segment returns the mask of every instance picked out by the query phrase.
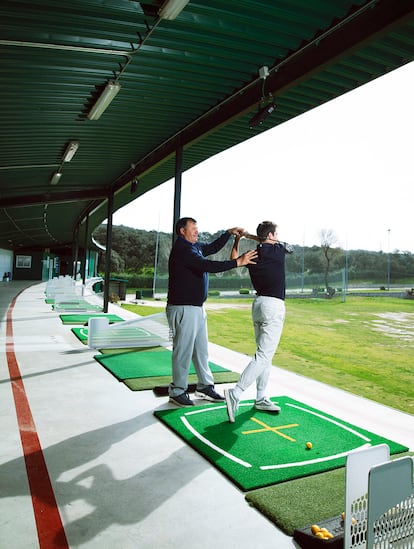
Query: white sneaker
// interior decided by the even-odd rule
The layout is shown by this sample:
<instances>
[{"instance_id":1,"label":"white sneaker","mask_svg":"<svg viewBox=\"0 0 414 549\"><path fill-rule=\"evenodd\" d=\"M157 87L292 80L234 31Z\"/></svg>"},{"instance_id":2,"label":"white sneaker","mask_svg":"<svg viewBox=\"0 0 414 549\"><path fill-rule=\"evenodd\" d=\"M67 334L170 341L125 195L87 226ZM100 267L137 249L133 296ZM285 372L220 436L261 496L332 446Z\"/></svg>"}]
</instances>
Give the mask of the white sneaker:
<instances>
[{"instance_id":1,"label":"white sneaker","mask_svg":"<svg viewBox=\"0 0 414 549\"><path fill-rule=\"evenodd\" d=\"M266 397L263 397L263 398L255 402L255 406L254 404L255 409L272 413L278 413L282 410L281 409L280 407L276 405Z\"/></svg>"},{"instance_id":2,"label":"white sneaker","mask_svg":"<svg viewBox=\"0 0 414 549\"><path fill-rule=\"evenodd\" d=\"M226 402L228 417L230 422L235 422L235 414L237 410L239 402L239 400L234 396L233 391L232 389L224 390L224 395Z\"/></svg>"}]
</instances>

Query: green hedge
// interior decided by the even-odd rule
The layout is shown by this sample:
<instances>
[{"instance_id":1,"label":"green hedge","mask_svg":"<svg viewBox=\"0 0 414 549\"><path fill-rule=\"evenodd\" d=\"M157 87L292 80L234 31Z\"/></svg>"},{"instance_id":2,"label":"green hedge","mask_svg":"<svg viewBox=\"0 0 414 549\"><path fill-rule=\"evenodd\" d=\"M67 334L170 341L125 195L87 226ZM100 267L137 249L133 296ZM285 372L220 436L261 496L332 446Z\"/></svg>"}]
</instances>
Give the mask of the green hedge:
<instances>
[{"instance_id":1,"label":"green hedge","mask_svg":"<svg viewBox=\"0 0 414 549\"><path fill-rule=\"evenodd\" d=\"M237 274L224 276L209 275L209 288L212 290L227 291L235 291L246 290L253 291L247 269L244 269L242 277ZM287 288L299 288L303 286L309 288L321 287L324 286L324 277L322 273L300 273L286 271L286 284ZM154 281L152 275L140 275L132 273L119 272L111 274L111 278L116 278L127 280L127 288L140 289L152 289ZM343 283L343 276L342 271L333 271L329 273L329 285L335 287L340 287ZM165 274L157 276L155 287L156 292L166 292L168 288L168 275ZM376 273L376 277L368 278L368 275L374 274L366 272L367 280L371 283L377 283L380 285L385 283L385 277L381 277L381 273ZM349 272L348 281L355 280L355 273ZM406 285L412 286L412 282Z\"/></svg>"}]
</instances>

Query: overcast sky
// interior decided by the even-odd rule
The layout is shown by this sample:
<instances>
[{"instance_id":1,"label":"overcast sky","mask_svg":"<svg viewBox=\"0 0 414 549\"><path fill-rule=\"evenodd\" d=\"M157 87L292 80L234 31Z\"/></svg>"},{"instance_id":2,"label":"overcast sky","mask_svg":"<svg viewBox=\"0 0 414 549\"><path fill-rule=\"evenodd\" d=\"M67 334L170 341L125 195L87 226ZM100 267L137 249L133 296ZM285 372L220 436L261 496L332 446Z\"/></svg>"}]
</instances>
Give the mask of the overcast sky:
<instances>
[{"instance_id":1,"label":"overcast sky","mask_svg":"<svg viewBox=\"0 0 414 549\"><path fill-rule=\"evenodd\" d=\"M206 161L183 174L181 215L196 218L200 231L214 232L234 226L241 226L254 233L259 222L268 219L278 223L279 239L298 245L320 245L320 229L332 229L337 237L337 245L347 249L363 249L387 252L397 250L414 252L414 211L413 156L414 110L413 102L414 62L271 130L257 134L251 139ZM171 232L174 184L171 180L114 213L113 223L140 229Z\"/></svg>"}]
</instances>

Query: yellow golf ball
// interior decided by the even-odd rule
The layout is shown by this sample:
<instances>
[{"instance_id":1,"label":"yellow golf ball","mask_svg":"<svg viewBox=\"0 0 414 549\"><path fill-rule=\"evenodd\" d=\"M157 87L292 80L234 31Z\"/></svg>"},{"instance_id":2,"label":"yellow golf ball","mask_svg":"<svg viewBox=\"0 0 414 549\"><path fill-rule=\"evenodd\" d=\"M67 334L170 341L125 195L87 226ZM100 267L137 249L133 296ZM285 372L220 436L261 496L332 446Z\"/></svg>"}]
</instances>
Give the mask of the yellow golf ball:
<instances>
[{"instance_id":1,"label":"yellow golf ball","mask_svg":"<svg viewBox=\"0 0 414 549\"><path fill-rule=\"evenodd\" d=\"M306 448L308 449L312 449L312 444L311 442L307 442L306 444Z\"/></svg>"}]
</instances>

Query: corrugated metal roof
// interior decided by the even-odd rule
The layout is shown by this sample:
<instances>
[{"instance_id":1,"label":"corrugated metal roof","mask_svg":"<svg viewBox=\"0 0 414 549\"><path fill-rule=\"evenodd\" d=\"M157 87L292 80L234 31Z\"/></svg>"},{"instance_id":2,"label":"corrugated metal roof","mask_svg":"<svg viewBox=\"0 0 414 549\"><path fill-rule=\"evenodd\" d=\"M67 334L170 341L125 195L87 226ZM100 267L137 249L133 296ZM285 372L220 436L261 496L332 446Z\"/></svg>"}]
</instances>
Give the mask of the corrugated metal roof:
<instances>
[{"instance_id":1,"label":"corrugated metal roof","mask_svg":"<svg viewBox=\"0 0 414 549\"><path fill-rule=\"evenodd\" d=\"M69 3L54 0L3 0L0 4L0 122L2 128L0 154L0 247L15 249L24 246L52 247L71 244L77 227L89 213L89 232L107 216L107 198L113 191L115 210L174 176L174 152L179 145L184 146L183 167L184 171L213 155L315 107L407 63L414 58L414 5L411 1L285 0L263 1L191 0L175 20L161 20L157 14L162 1L137 2L126 0L73 0ZM99 120L89 120L86 116L107 81L119 81L122 89ZM278 107L261 126L249 128L249 121L258 108L274 100ZM62 156L69 141L79 141L79 149L71 162L62 163ZM63 175L57 185L50 185L51 175L60 168ZM270 75L264 80L258 75L260 66L268 66ZM140 179L137 191L131 194L130 183L135 175Z\"/></svg>"}]
</instances>

